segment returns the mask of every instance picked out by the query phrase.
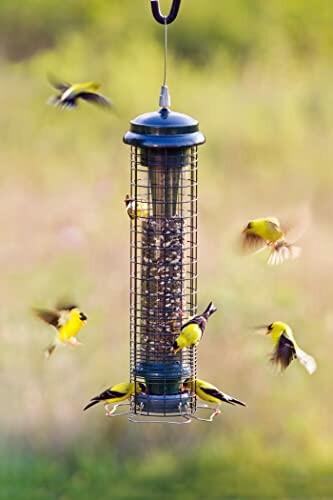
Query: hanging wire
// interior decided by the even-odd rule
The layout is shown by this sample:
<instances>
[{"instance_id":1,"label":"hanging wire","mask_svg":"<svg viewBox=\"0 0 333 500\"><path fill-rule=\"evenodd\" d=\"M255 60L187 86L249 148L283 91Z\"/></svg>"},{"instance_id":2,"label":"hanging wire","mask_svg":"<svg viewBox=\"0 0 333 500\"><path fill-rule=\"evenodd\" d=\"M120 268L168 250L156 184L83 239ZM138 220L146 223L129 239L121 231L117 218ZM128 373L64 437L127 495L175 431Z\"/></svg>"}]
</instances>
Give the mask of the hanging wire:
<instances>
[{"instance_id":1,"label":"hanging wire","mask_svg":"<svg viewBox=\"0 0 333 500\"><path fill-rule=\"evenodd\" d=\"M163 83L161 89L159 104L162 108L169 108L171 104L171 102L167 84L167 67L168 57L167 59L168 53L168 30L167 28L168 24L168 20L165 16L164 21L164 62Z\"/></svg>"},{"instance_id":2,"label":"hanging wire","mask_svg":"<svg viewBox=\"0 0 333 500\"><path fill-rule=\"evenodd\" d=\"M165 18L164 21L164 71L163 86L166 86L167 76L167 61L168 43L167 18Z\"/></svg>"},{"instance_id":3,"label":"hanging wire","mask_svg":"<svg viewBox=\"0 0 333 500\"><path fill-rule=\"evenodd\" d=\"M163 83L160 94L159 105L163 108L170 108L171 101L168 89L166 82L167 78L167 56L168 44L167 25L172 23L176 18L181 4L181 0L173 0L171 8L169 13L166 17L162 15L159 7L159 0L151 0L151 7L154 19L160 24L164 24L164 70Z\"/></svg>"}]
</instances>

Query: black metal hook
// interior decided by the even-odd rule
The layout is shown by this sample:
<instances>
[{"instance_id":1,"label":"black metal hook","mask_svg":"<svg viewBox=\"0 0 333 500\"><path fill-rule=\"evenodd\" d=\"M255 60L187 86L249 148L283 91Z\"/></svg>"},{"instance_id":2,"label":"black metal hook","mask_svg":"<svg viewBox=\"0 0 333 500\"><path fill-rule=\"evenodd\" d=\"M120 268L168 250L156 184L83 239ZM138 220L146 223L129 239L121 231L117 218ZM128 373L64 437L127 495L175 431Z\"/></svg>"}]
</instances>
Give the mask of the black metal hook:
<instances>
[{"instance_id":1,"label":"black metal hook","mask_svg":"<svg viewBox=\"0 0 333 500\"><path fill-rule=\"evenodd\" d=\"M163 16L161 13L159 5L159 0L151 0L151 7L153 15L153 16L157 22L164 25L165 24L171 24L176 18L178 14L180 6L181 0L173 0L173 2L169 13L168 16Z\"/></svg>"}]
</instances>

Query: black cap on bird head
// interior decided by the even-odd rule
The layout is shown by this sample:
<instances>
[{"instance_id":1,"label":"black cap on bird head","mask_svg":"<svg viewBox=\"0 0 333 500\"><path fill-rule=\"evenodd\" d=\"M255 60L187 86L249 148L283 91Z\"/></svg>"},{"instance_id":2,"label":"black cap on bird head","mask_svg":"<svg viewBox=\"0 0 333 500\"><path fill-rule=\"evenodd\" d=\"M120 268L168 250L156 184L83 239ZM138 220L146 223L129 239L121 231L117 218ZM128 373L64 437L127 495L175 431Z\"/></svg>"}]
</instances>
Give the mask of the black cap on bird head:
<instances>
[{"instance_id":1,"label":"black cap on bird head","mask_svg":"<svg viewBox=\"0 0 333 500\"><path fill-rule=\"evenodd\" d=\"M80 320L83 321L87 321L88 318L87 317L83 312L80 312Z\"/></svg>"},{"instance_id":2,"label":"black cap on bird head","mask_svg":"<svg viewBox=\"0 0 333 500\"><path fill-rule=\"evenodd\" d=\"M252 229L253 225L252 222L249 222L245 228L244 228L243 232L247 232L247 231Z\"/></svg>"},{"instance_id":3,"label":"black cap on bird head","mask_svg":"<svg viewBox=\"0 0 333 500\"><path fill-rule=\"evenodd\" d=\"M266 335L270 334L273 328L273 323L272 323L268 325L259 325L254 328L257 330L267 330L265 331L265 335Z\"/></svg>"},{"instance_id":4,"label":"black cap on bird head","mask_svg":"<svg viewBox=\"0 0 333 500\"><path fill-rule=\"evenodd\" d=\"M134 198L131 195L127 194L126 195L124 201L125 205L128 206L128 204L132 202L133 200L134 202Z\"/></svg>"},{"instance_id":5,"label":"black cap on bird head","mask_svg":"<svg viewBox=\"0 0 333 500\"><path fill-rule=\"evenodd\" d=\"M273 324L272 322L271 325L270 323L267 327L267 330L266 335L270 334L272 330L274 325Z\"/></svg>"}]
</instances>

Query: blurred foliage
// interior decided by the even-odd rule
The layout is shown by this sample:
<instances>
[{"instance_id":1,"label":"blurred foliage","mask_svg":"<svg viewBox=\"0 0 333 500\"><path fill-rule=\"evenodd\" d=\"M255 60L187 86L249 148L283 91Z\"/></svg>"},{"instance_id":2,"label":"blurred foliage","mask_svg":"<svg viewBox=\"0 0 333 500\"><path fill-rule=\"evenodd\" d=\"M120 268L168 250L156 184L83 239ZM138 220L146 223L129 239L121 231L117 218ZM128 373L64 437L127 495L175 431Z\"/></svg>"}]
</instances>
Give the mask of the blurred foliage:
<instances>
[{"instance_id":1,"label":"blurred foliage","mask_svg":"<svg viewBox=\"0 0 333 500\"><path fill-rule=\"evenodd\" d=\"M133 457L122 459L112 450L108 453L84 450L66 457L42 454L37 457L26 452L11 458L9 467L0 467L1 498L15 498L15 500L49 500L56 499L67 500L78 499L83 500L112 498L113 500L152 499L198 500L204 497L211 499L228 498L242 499L247 498L310 498L322 499L331 498L333 483L332 469L326 461L309 457L305 459L299 456L291 455L294 460L288 464L279 455L279 450L261 449L253 438L246 444L252 446L237 448L227 445L220 451L210 445L203 450L196 449L192 454L185 452L181 460L170 450L155 450L144 460Z\"/></svg>"},{"instance_id":2,"label":"blurred foliage","mask_svg":"<svg viewBox=\"0 0 333 500\"><path fill-rule=\"evenodd\" d=\"M212 425L168 426L135 426L122 419L105 419L101 407L83 414L81 409L93 393L128 377L128 221L124 213L123 198L129 186L129 150L121 143L130 118L157 107L163 64L162 28L152 20L148 0L47 0L0 0L0 133L3 145L0 151L0 225L4 239L0 251L0 341L0 397L4 403L0 418L0 437L3 453L0 465L1 498L45 499L106 498L111 490L114 498L148 498L163 490L169 498L231 497L332 498L333 460L331 378L333 269L332 264L333 102L332 33L333 4L327 0L235 0L231 2L183 0L179 18L169 29L169 79L173 108L198 117L208 142L200 151L199 228L199 307L214 299L219 308L199 349L199 375L249 403L248 409L228 408ZM287 216L303 203L311 207L313 224L303 240L303 258L277 269L268 269L261 258L241 259L235 250L238 232L251 217L266 215ZM52 333L29 314L30 305L51 306L59 296L70 294L80 303L90 319L82 334L83 348L76 351L60 350L47 364L41 355ZM270 371L265 358L271 347L269 339L251 335L251 326L279 319L292 323L301 346L317 358L320 370L311 378L295 362L281 378ZM45 78L49 71L69 81L95 79L103 83L102 91L115 102L116 112L110 116L84 104L71 114L44 106L51 91ZM170 0L160 0L163 13L169 9Z\"/></svg>"},{"instance_id":3,"label":"blurred foliage","mask_svg":"<svg viewBox=\"0 0 333 500\"><path fill-rule=\"evenodd\" d=\"M219 2L211 2L208 7L205 2L184 0L180 10L182 18L172 28L171 47L178 57L186 57L196 64L209 62L216 52L222 52L230 62L244 62L250 57L269 53L276 45L276 41L282 41L286 48L297 58L307 59L319 55L331 54L333 37L331 28L332 6L327 0L308 0L304 3L291 0L237 0L223 4ZM91 44L96 44L95 35L107 38L109 44L116 39L126 45L127 36L137 36L141 45L160 34L159 28L151 23L148 0L93 0L69 0L59 8L59 2L55 0L25 0L0 0L0 42L4 57L13 60L21 60L47 48L53 48L60 39L76 31ZM171 0L161 0L161 10L166 14L171 4Z\"/></svg>"}]
</instances>

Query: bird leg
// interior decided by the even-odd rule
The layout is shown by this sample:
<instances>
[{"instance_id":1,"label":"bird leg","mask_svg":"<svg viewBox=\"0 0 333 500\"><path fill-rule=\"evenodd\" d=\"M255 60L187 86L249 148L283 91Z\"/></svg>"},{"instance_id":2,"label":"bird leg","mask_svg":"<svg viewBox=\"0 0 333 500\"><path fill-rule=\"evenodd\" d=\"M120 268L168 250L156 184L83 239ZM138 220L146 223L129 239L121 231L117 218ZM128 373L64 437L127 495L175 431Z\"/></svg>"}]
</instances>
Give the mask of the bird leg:
<instances>
[{"instance_id":1,"label":"bird leg","mask_svg":"<svg viewBox=\"0 0 333 500\"><path fill-rule=\"evenodd\" d=\"M219 416L221 413L220 406L219 402L216 407L215 412L213 415L214 416Z\"/></svg>"},{"instance_id":2,"label":"bird leg","mask_svg":"<svg viewBox=\"0 0 333 500\"><path fill-rule=\"evenodd\" d=\"M112 412L110 410L108 406L108 403L104 403L104 407L106 412L106 416L111 416Z\"/></svg>"},{"instance_id":3,"label":"bird leg","mask_svg":"<svg viewBox=\"0 0 333 500\"><path fill-rule=\"evenodd\" d=\"M76 337L71 337L71 338L67 340L67 344L73 347L76 347L82 345L82 343L77 340Z\"/></svg>"}]
</instances>

